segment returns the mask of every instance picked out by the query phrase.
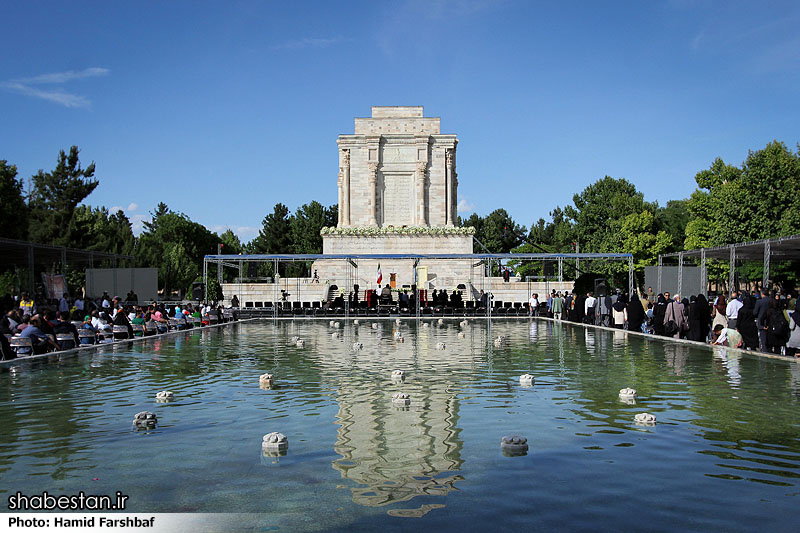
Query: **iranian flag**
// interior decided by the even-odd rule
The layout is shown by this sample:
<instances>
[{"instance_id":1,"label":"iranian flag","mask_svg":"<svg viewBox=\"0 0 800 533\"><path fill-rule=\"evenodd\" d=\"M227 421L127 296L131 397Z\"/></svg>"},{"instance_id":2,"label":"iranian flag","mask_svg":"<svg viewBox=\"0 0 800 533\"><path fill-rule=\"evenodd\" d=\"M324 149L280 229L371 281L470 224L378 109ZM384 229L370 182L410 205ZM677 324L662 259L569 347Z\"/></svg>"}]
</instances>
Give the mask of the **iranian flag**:
<instances>
[{"instance_id":1,"label":"iranian flag","mask_svg":"<svg viewBox=\"0 0 800 533\"><path fill-rule=\"evenodd\" d=\"M382 280L382 273L380 265L380 263L378 263L377 272L377 283L379 286Z\"/></svg>"}]
</instances>

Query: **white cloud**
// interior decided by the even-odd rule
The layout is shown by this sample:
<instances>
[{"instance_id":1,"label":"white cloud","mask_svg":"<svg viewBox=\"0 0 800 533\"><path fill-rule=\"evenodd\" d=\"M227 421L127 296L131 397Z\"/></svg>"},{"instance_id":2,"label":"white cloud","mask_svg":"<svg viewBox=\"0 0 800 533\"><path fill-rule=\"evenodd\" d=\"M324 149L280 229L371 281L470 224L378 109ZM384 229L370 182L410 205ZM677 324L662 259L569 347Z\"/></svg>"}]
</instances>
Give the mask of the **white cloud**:
<instances>
[{"instance_id":1,"label":"white cloud","mask_svg":"<svg viewBox=\"0 0 800 533\"><path fill-rule=\"evenodd\" d=\"M120 211L124 209L120 206L116 205L109 208L109 213L113 214L119 211Z\"/></svg>"},{"instance_id":2,"label":"white cloud","mask_svg":"<svg viewBox=\"0 0 800 533\"><path fill-rule=\"evenodd\" d=\"M130 213L137 210L139 206L135 202L131 202L125 210L128 213Z\"/></svg>"},{"instance_id":3,"label":"white cloud","mask_svg":"<svg viewBox=\"0 0 800 533\"><path fill-rule=\"evenodd\" d=\"M457 213L469 213L473 212L475 207L473 203L469 203L463 198L459 200L457 207Z\"/></svg>"},{"instance_id":4,"label":"white cloud","mask_svg":"<svg viewBox=\"0 0 800 533\"><path fill-rule=\"evenodd\" d=\"M44 84L59 84L78 79L93 77L104 76L110 73L109 69L97 67L91 67L78 72L73 70L55 73L44 74L27 78L19 78L10 81L27 85Z\"/></svg>"},{"instance_id":5,"label":"white cloud","mask_svg":"<svg viewBox=\"0 0 800 533\"><path fill-rule=\"evenodd\" d=\"M209 226L208 230L220 235L229 229L235 233L243 243L250 241L258 234L259 228L251 226L238 226L232 227L228 225L217 225L213 226Z\"/></svg>"},{"instance_id":6,"label":"white cloud","mask_svg":"<svg viewBox=\"0 0 800 533\"><path fill-rule=\"evenodd\" d=\"M335 37L333 38L305 38L297 40L293 40L280 44L271 47L272 50L288 49L292 50L308 48L325 48L346 40L340 37Z\"/></svg>"},{"instance_id":7,"label":"white cloud","mask_svg":"<svg viewBox=\"0 0 800 533\"><path fill-rule=\"evenodd\" d=\"M87 98L58 89L41 89L35 85L48 84L63 84L73 80L107 75L111 71L100 67L93 67L78 71L68 71L44 74L26 78L19 78L0 83L1 87L16 93L48 101L70 108L87 108L92 104Z\"/></svg>"},{"instance_id":8,"label":"white cloud","mask_svg":"<svg viewBox=\"0 0 800 533\"><path fill-rule=\"evenodd\" d=\"M151 217L147 215L138 214L130 217L130 221L132 226L132 230L135 236L139 236L144 229L144 222L151 220Z\"/></svg>"},{"instance_id":9,"label":"white cloud","mask_svg":"<svg viewBox=\"0 0 800 533\"><path fill-rule=\"evenodd\" d=\"M26 96L30 96L48 101L72 108L84 108L89 107L90 101L84 97L58 90L43 90L15 82L3 82L0 86L12 91Z\"/></svg>"}]
</instances>

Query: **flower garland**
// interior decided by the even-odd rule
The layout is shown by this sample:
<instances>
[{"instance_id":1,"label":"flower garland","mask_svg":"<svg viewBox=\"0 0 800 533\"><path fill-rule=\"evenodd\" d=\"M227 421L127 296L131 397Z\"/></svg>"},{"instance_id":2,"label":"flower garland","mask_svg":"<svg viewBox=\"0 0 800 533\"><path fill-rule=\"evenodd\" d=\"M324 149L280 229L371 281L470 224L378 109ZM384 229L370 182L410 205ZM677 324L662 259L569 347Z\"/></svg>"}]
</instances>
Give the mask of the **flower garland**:
<instances>
[{"instance_id":1,"label":"flower garland","mask_svg":"<svg viewBox=\"0 0 800 533\"><path fill-rule=\"evenodd\" d=\"M473 235L477 232L473 226L463 227L452 227L436 226L432 227L424 226L394 226L390 225L385 227L369 226L333 227L323 227L320 231L320 235L357 236L403 235L430 235L434 236L467 235Z\"/></svg>"}]
</instances>

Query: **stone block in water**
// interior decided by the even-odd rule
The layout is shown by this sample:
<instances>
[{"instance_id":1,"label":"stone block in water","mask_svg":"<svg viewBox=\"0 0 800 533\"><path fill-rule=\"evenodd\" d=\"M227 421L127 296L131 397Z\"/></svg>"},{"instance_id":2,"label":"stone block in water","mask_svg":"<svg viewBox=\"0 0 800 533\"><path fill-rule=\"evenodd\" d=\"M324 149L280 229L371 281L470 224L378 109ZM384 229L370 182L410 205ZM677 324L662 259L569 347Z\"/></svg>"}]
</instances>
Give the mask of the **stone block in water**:
<instances>
[{"instance_id":1,"label":"stone block in water","mask_svg":"<svg viewBox=\"0 0 800 533\"><path fill-rule=\"evenodd\" d=\"M147 429L155 427L157 423L157 418L155 414L151 412L146 411L142 411L135 415L133 421L133 425L138 429Z\"/></svg>"},{"instance_id":2,"label":"stone block in water","mask_svg":"<svg viewBox=\"0 0 800 533\"><path fill-rule=\"evenodd\" d=\"M512 456L517 455L525 455L528 450L528 446L527 439L524 437L516 435L502 436L501 443L501 448L504 455Z\"/></svg>"},{"instance_id":3,"label":"stone block in water","mask_svg":"<svg viewBox=\"0 0 800 533\"><path fill-rule=\"evenodd\" d=\"M159 402L168 402L173 400L174 396L173 392L169 391L161 391L156 394L156 400Z\"/></svg>"},{"instance_id":4,"label":"stone block in water","mask_svg":"<svg viewBox=\"0 0 800 533\"><path fill-rule=\"evenodd\" d=\"M333 326L338 329L340 326L340 322L336 321L337 322L334 322Z\"/></svg>"},{"instance_id":5,"label":"stone block in water","mask_svg":"<svg viewBox=\"0 0 800 533\"><path fill-rule=\"evenodd\" d=\"M652 414L648 413L639 413L634 416L634 421L637 425L650 426L654 426L656 423L656 416Z\"/></svg>"},{"instance_id":6,"label":"stone block in water","mask_svg":"<svg viewBox=\"0 0 800 533\"><path fill-rule=\"evenodd\" d=\"M373 328L371 329L378 329L378 323L373 322L371 327Z\"/></svg>"},{"instance_id":7,"label":"stone block in water","mask_svg":"<svg viewBox=\"0 0 800 533\"><path fill-rule=\"evenodd\" d=\"M352 347L355 351L363 349L363 343L359 342L355 342Z\"/></svg>"},{"instance_id":8,"label":"stone block in water","mask_svg":"<svg viewBox=\"0 0 800 533\"><path fill-rule=\"evenodd\" d=\"M334 327L335 321L331 320L330 322L329 320L329 325L330 327Z\"/></svg>"},{"instance_id":9,"label":"stone block in water","mask_svg":"<svg viewBox=\"0 0 800 533\"><path fill-rule=\"evenodd\" d=\"M359 321L358 319L354 319L353 322L354 325L359 325Z\"/></svg>"},{"instance_id":10,"label":"stone block in water","mask_svg":"<svg viewBox=\"0 0 800 533\"><path fill-rule=\"evenodd\" d=\"M441 326L442 325L444 324L444 320L441 318L439 318L437 322L437 324Z\"/></svg>"},{"instance_id":11,"label":"stone block in water","mask_svg":"<svg viewBox=\"0 0 800 533\"><path fill-rule=\"evenodd\" d=\"M637 398L637 392L635 389L629 388L624 388L619 391L619 397L623 399L633 399Z\"/></svg>"},{"instance_id":12,"label":"stone block in water","mask_svg":"<svg viewBox=\"0 0 800 533\"><path fill-rule=\"evenodd\" d=\"M340 333L337 331L338 332L334 332L331 334L332 338L334 338L335 339L340 337Z\"/></svg>"},{"instance_id":13,"label":"stone block in water","mask_svg":"<svg viewBox=\"0 0 800 533\"><path fill-rule=\"evenodd\" d=\"M301 348L305 347L304 346L304 340L302 339L298 339L296 342L296 347Z\"/></svg>"},{"instance_id":14,"label":"stone block in water","mask_svg":"<svg viewBox=\"0 0 800 533\"><path fill-rule=\"evenodd\" d=\"M288 439L284 434L277 432L272 432L263 436L262 443L262 454L272 456L285 455L288 448Z\"/></svg>"},{"instance_id":15,"label":"stone block in water","mask_svg":"<svg viewBox=\"0 0 800 533\"><path fill-rule=\"evenodd\" d=\"M400 392L397 392L392 397L392 403L397 406L409 406L411 402L409 394Z\"/></svg>"},{"instance_id":16,"label":"stone block in water","mask_svg":"<svg viewBox=\"0 0 800 533\"><path fill-rule=\"evenodd\" d=\"M522 374L519 378L520 383L523 385L527 385L529 386L534 384L535 379L534 375L527 373L526 374Z\"/></svg>"},{"instance_id":17,"label":"stone block in water","mask_svg":"<svg viewBox=\"0 0 800 533\"><path fill-rule=\"evenodd\" d=\"M404 380L405 376L405 372L402 370L394 370L391 375L392 379L396 381L400 381Z\"/></svg>"},{"instance_id":18,"label":"stone block in water","mask_svg":"<svg viewBox=\"0 0 800 533\"><path fill-rule=\"evenodd\" d=\"M268 373L266 373L259 376L259 383L263 385L267 385L271 386L274 382L274 378L272 374Z\"/></svg>"},{"instance_id":19,"label":"stone block in water","mask_svg":"<svg viewBox=\"0 0 800 533\"><path fill-rule=\"evenodd\" d=\"M446 346L444 342L438 342L436 346L437 350L445 350Z\"/></svg>"},{"instance_id":20,"label":"stone block in water","mask_svg":"<svg viewBox=\"0 0 800 533\"><path fill-rule=\"evenodd\" d=\"M460 339L464 339L465 337L465 333L463 332L459 332L458 334L458 338Z\"/></svg>"}]
</instances>

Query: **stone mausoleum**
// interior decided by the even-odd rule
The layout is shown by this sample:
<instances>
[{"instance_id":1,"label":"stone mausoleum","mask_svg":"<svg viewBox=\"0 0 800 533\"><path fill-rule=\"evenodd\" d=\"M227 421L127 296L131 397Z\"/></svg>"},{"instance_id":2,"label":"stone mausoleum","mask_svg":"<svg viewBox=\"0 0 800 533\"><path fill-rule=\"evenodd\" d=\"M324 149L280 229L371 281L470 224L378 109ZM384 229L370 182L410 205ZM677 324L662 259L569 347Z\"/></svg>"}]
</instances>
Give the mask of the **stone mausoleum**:
<instances>
[{"instance_id":1,"label":"stone mausoleum","mask_svg":"<svg viewBox=\"0 0 800 533\"><path fill-rule=\"evenodd\" d=\"M457 227L457 194L456 149L458 141L455 134L441 134L439 117L424 117L422 106L373 106L371 117L355 119L354 134L343 134L338 137L338 195L339 217L337 227L322 229L323 254L472 254L474 229ZM480 269L472 271L469 260L428 260L417 264L416 279L422 288L428 280L432 287L451 289L457 284L469 282L472 274L481 275ZM394 273L397 287L415 282L413 260L392 260L380 261L385 284ZM321 260L313 264L320 278L334 282L345 279L347 264L341 261ZM359 260L358 267L363 289L373 286L378 260ZM372 280L366 287L365 280Z\"/></svg>"}]
</instances>

